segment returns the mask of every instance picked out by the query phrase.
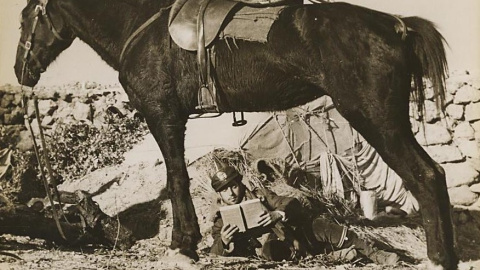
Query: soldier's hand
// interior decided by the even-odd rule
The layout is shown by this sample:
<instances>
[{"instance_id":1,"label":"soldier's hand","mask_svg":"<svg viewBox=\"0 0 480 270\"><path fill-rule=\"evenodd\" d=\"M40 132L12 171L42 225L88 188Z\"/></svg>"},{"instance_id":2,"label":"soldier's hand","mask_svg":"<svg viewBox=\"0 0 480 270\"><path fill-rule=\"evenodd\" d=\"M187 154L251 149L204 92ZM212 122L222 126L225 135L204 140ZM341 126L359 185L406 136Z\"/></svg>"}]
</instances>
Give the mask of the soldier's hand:
<instances>
[{"instance_id":1,"label":"soldier's hand","mask_svg":"<svg viewBox=\"0 0 480 270\"><path fill-rule=\"evenodd\" d=\"M224 245L227 245L232 241L233 237L234 234L239 231L239 229L236 225L226 224L222 227L221 232L221 238Z\"/></svg>"},{"instance_id":2,"label":"soldier's hand","mask_svg":"<svg viewBox=\"0 0 480 270\"><path fill-rule=\"evenodd\" d=\"M284 218L284 214L281 214L284 212L278 211L265 211L264 213L260 215L260 217L259 224L262 226L268 226L277 222L283 219Z\"/></svg>"}]
</instances>

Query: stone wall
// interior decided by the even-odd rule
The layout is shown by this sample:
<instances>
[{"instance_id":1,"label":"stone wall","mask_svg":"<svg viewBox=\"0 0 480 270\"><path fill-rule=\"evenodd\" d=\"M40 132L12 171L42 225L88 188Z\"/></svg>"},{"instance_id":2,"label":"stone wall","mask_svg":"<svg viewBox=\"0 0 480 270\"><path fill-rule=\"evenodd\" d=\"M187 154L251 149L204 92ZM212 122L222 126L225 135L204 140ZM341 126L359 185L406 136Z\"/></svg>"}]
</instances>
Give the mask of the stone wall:
<instances>
[{"instance_id":1,"label":"stone wall","mask_svg":"<svg viewBox=\"0 0 480 270\"><path fill-rule=\"evenodd\" d=\"M104 125L105 116L105 111L109 110L117 114L124 116L136 116L136 113L129 105L127 96L119 85L108 85L106 86L94 83L77 84L46 87L36 87L34 92L38 99L39 111L41 118L41 124L45 129L47 133L59 123L80 122L86 122L95 125ZM0 131L3 139L10 138L9 145L22 150L31 149L32 145L28 130L26 130L24 123L24 111L21 106L22 102L22 92L19 86L4 85L0 87ZM32 90L27 88L24 93L28 99L28 118L34 130L38 132L38 123L34 117L35 113L32 97Z\"/></svg>"},{"instance_id":2,"label":"stone wall","mask_svg":"<svg viewBox=\"0 0 480 270\"><path fill-rule=\"evenodd\" d=\"M411 120L417 141L422 145L429 155L445 169L450 200L453 205L464 206L480 207L480 107L480 74L471 74L466 72L454 74L447 80L446 107L444 116L437 112L433 97L433 92L430 87L427 92L427 98L425 119L427 123L421 124L413 115Z\"/></svg>"}]
</instances>

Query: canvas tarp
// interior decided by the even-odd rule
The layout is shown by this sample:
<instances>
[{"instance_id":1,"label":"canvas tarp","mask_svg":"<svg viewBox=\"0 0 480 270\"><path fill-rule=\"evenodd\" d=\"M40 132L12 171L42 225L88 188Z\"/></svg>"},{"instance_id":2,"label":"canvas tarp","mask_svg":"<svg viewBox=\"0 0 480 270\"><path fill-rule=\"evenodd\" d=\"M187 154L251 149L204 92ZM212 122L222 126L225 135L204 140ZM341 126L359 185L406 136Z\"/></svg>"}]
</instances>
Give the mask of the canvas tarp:
<instances>
[{"instance_id":1,"label":"canvas tarp","mask_svg":"<svg viewBox=\"0 0 480 270\"><path fill-rule=\"evenodd\" d=\"M335 194L343 198L347 192L353 191L357 193L361 190L374 190L381 205L391 205L401 209L408 213L412 213L418 210L418 203L410 192L406 190L400 177L386 165L379 155L350 125L337 111L329 97L323 97L308 104L278 113L273 113L247 133L241 141L241 149L249 154L255 159L279 159L284 160L290 165L300 167L306 172L310 182L315 180L315 185L321 186L325 195Z\"/></svg>"}]
</instances>

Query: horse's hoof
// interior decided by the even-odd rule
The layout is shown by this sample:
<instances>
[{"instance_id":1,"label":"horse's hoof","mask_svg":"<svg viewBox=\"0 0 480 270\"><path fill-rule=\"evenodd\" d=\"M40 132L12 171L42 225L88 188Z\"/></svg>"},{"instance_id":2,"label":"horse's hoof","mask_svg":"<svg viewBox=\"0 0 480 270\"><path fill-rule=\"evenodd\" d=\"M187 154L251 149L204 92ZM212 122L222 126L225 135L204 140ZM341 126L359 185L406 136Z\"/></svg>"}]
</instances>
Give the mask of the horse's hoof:
<instances>
[{"instance_id":1,"label":"horse's hoof","mask_svg":"<svg viewBox=\"0 0 480 270\"><path fill-rule=\"evenodd\" d=\"M179 250L180 254L182 254L190 258L194 261L196 262L199 261L199 257L196 251L181 249Z\"/></svg>"},{"instance_id":2,"label":"horse's hoof","mask_svg":"<svg viewBox=\"0 0 480 270\"><path fill-rule=\"evenodd\" d=\"M158 262L160 263L159 267L165 269L172 268L186 270L200 270L201 268L200 266L196 265L194 259L190 258L190 257L183 254L182 253L179 249L168 249L165 253L161 260ZM197 257L198 259L198 254Z\"/></svg>"}]
</instances>

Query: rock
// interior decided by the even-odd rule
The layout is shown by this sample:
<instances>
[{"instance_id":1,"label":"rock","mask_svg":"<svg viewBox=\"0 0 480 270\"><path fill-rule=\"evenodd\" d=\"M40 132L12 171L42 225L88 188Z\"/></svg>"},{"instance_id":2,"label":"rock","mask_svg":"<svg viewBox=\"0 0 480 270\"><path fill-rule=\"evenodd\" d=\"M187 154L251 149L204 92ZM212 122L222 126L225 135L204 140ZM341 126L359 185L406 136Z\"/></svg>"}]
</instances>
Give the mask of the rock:
<instances>
[{"instance_id":1,"label":"rock","mask_svg":"<svg viewBox=\"0 0 480 270\"><path fill-rule=\"evenodd\" d=\"M36 137L39 133L39 129L38 122L36 119L33 119L30 123L30 124L32 128L33 132L35 135Z\"/></svg>"},{"instance_id":2,"label":"rock","mask_svg":"<svg viewBox=\"0 0 480 270\"><path fill-rule=\"evenodd\" d=\"M25 151L32 150L33 148L33 141L29 131L28 130L24 130L20 132L18 136L18 141L15 147L19 150L23 152Z\"/></svg>"},{"instance_id":3,"label":"rock","mask_svg":"<svg viewBox=\"0 0 480 270\"><path fill-rule=\"evenodd\" d=\"M441 165L445 171L447 183L447 187L454 187L464 185L469 185L478 182L478 178L480 174L467 162L461 163L450 163Z\"/></svg>"},{"instance_id":4,"label":"rock","mask_svg":"<svg viewBox=\"0 0 480 270\"><path fill-rule=\"evenodd\" d=\"M45 100L39 100L38 104L39 110L39 112L41 116L48 115L52 115L54 111L58 108L58 105L52 100L49 99Z\"/></svg>"},{"instance_id":5,"label":"rock","mask_svg":"<svg viewBox=\"0 0 480 270\"><path fill-rule=\"evenodd\" d=\"M0 102L0 107L5 108L9 107L14 99L14 95L9 93L5 93L2 98Z\"/></svg>"},{"instance_id":6,"label":"rock","mask_svg":"<svg viewBox=\"0 0 480 270\"><path fill-rule=\"evenodd\" d=\"M41 100L49 100L54 98L57 96L58 98L57 90L54 88L56 87L46 87L42 89L37 89L35 92L35 94L38 98L40 103ZM38 90L40 91L37 91Z\"/></svg>"},{"instance_id":7,"label":"rock","mask_svg":"<svg viewBox=\"0 0 480 270\"><path fill-rule=\"evenodd\" d=\"M53 116L56 119L64 119L73 114L73 105L67 102L60 100L56 103L58 104L58 108L55 112Z\"/></svg>"},{"instance_id":8,"label":"rock","mask_svg":"<svg viewBox=\"0 0 480 270\"><path fill-rule=\"evenodd\" d=\"M475 183L477 184L474 184L469 187L472 192L476 193L480 193L480 183Z\"/></svg>"},{"instance_id":9,"label":"rock","mask_svg":"<svg viewBox=\"0 0 480 270\"><path fill-rule=\"evenodd\" d=\"M457 146L464 156L472 158L476 158L480 157L480 143L474 140L462 140L457 142Z\"/></svg>"},{"instance_id":10,"label":"rock","mask_svg":"<svg viewBox=\"0 0 480 270\"><path fill-rule=\"evenodd\" d=\"M472 103L465 106L465 120L470 122L473 121L480 120L480 102L476 103Z\"/></svg>"},{"instance_id":11,"label":"rock","mask_svg":"<svg viewBox=\"0 0 480 270\"><path fill-rule=\"evenodd\" d=\"M6 108L0 107L0 120L5 114L9 114L11 111L11 109L10 108Z\"/></svg>"},{"instance_id":12,"label":"rock","mask_svg":"<svg viewBox=\"0 0 480 270\"><path fill-rule=\"evenodd\" d=\"M425 124L424 127L420 124L420 129L418 133L417 133L415 137L418 142L422 145L431 145L446 144L452 141L452 137L450 133L442 121L440 121L434 124Z\"/></svg>"},{"instance_id":13,"label":"rock","mask_svg":"<svg viewBox=\"0 0 480 270\"><path fill-rule=\"evenodd\" d=\"M463 81L453 80L449 79L451 80L447 80L446 84L447 92L450 94L454 95L460 87L461 88L464 84L464 82Z\"/></svg>"},{"instance_id":14,"label":"rock","mask_svg":"<svg viewBox=\"0 0 480 270\"><path fill-rule=\"evenodd\" d=\"M471 125L467 122L460 122L454 129L454 138L457 139L461 139L472 140L475 138L474 133L475 135L475 131Z\"/></svg>"},{"instance_id":15,"label":"rock","mask_svg":"<svg viewBox=\"0 0 480 270\"><path fill-rule=\"evenodd\" d=\"M54 122L54 118L51 116L48 115L46 116L42 119L41 125L44 126L52 125Z\"/></svg>"},{"instance_id":16,"label":"rock","mask_svg":"<svg viewBox=\"0 0 480 270\"><path fill-rule=\"evenodd\" d=\"M476 121L472 123L471 122L472 129L473 127L475 134L474 132L474 136L476 139L480 139L480 121Z\"/></svg>"},{"instance_id":17,"label":"rock","mask_svg":"<svg viewBox=\"0 0 480 270\"><path fill-rule=\"evenodd\" d=\"M480 158L468 158L467 161L472 167L473 168L479 172L480 172Z\"/></svg>"},{"instance_id":18,"label":"rock","mask_svg":"<svg viewBox=\"0 0 480 270\"><path fill-rule=\"evenodd\" d=\"M449 116L445 116L447 117L442 120L443 122L444 120L447 129L450 131L453 131L456 126L457 126L460 121L453 118Z\"/></svg>"},{"instance_id":19,"label":"rock","mask_svg":"<svg viewBox=\"0 0 480 270\"><path fill-rule=\"evenodd\" d=\"M436 145L432 146L428 146L424 147L426 151L431 157L433 159L437 162L439 163L454 162L462 161L464 157L460 151L456 146L450 145Z\"/></svg>"},{"instance_id":20,"label":"rock","mask_svg":"<svg viewBox=\"0 0 480 270\"><path fill-rule=\"evenodd\" d=\"M457 104L467 104L471 102L476 102L480 101L480 90L474 88L473 86L469 85L465 85L458 89L457 91L454 98L454 103Z\"/></svg>"},{"instance_id":21,"label":"rock","mask_svg":"<svg viewBox=\"0 0 480 270\"><path fill-rule=\"evenodd\" d=\"M464 107L463 105L453 104L449 104L446 108L446 113L452 118L458 120L462 119L464 115Z\"/></svg>"},{"instance_id":22,"label":"rock","mask_svg":"<svg viewBox=\"0 0 480 270\"><path fill-rule=\"evenodd\" d=\"M19 125L23 124L23 110L19 107L14 107L14 108L11 112L4 115L4 124L7 125Z\"/></svg>"},{"instance_id":23,"label":"rock","mask_svg":"<svg viewBox=\"0 0 480 270\"><path fill-rule=\"evenodd\" d=\"M419 122L417 121L412 117L411 116L410 120L412 132L415 134L417 134L419 130Z\"/></svg>"},{"instance_id":24,"label":"rock","mask_svg":"<svg viewBox=\"0 0 480 270\"><path fill-rule=\"evenodd\" d=\"M96 89L98 85L96 82L85 82L84 85L84 89Z\"/></svg>"},{"instance_id":25,"label":"rock","mask_svg":"<svg viewBox=\"0 0 480 270\"><path fill-rule=\"evenodd\" d=\"M428 100L426 101L425 102L425 115L424 113L425 121L428 123L432 123L440 119L440 111L438 110L435 102Z\"/></svg>"},{"instance_id":26,"label":"rock","mask_svg":"<svg viewBox=\"0 0 480 270\"><path fill-rule=\"evenodd\" d=\"M433 87L427 87L424 92L425 98L427 100L433 100L435 96L435 91L434 93Z\"/></svg>"},{"instance_id":27,"label":"rock","mask_svg":"<svg viewBox=\"0 0 480 270\"><path fill-rule=\"evenodd\" d=\"M447 91L445 94L445 105L447 105L453 103L454 95L453 95L449 92Z\"/></svg>"},{"instance_id":28,"label":"rock","mask_svg":"<svg viewBox=\"0 0 480 270\"><path fill-rule=\"evenodd\" d=\"M479 197L479 195L471 191L468 186L464 185L463 186L450 188L448 190L449 195L451 204L454 205L460 205L467 206L471 205L476 202Z\"/></svg>"},{"instance_id":29,"label":"rock","mask_svg":"<svg viewBox=\"0 0 480 270\"><path fill-rule=\"evenodd\" d=\"M18 93L14 95L14 99L12 100L12 104L16 106L21 106L22 100L23 95L20 93Z\"/></svg>"},{"instance_id":30,"label":"rock","mask_svg":"<svg viewBox=\"0 0 480 270\"><path fill-rule=\"evenodd\" d=\"M93 110L91 106L90 105L78 102L74 104L74 105L72 113L73 117L77 120L86 120L91 121L92 119L93 114Z\"/></svg>"}]
</instances>

